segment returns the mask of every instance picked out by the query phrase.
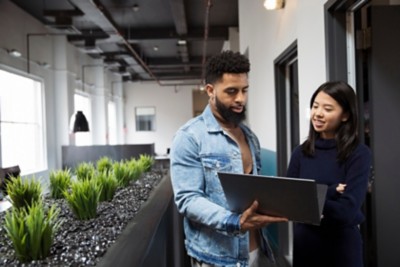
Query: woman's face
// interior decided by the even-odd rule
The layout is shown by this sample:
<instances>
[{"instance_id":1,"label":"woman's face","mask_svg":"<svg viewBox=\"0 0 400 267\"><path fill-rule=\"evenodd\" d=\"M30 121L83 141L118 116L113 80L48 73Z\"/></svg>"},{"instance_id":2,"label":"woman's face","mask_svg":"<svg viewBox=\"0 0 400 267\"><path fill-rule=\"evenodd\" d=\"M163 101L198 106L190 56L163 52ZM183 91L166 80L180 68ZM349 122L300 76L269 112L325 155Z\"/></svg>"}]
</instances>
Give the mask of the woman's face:
<instances>
[{"instance_id":1,"label":"woman's face","mask_svg":"<svg viewBox=\"0 0 400 267\"><path fill-rule=\"evenodd\" d=\"M347 121L348 117L348 114L343 112L342 107L330 96L324 92L320 91L317 95L314 100L311 110L311 122L315 131L320 133L321 138L326 139L330 139L334 138L337 130L342 122Z\"/></svg>"}]
</instances>

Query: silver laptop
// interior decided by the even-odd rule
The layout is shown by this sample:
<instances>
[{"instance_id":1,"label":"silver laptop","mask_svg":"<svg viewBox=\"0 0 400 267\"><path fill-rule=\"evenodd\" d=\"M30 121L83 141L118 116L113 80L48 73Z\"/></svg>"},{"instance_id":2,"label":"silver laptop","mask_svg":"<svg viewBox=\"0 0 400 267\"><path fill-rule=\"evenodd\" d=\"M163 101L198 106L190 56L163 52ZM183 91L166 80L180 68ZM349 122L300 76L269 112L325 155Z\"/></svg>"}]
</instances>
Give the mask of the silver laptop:
<instances>
[{"instance_id":1,"label":"silver laptop","mask_svg":"<svg viewBox=\"0 0 400 267\"><path fill-rule=\"evenodd\" d=\"M318 225L320 224L321 217L326 195L327 185L317 184L313 179L302 179L283 177L229 173L219 172L218 175L231 211L241 213L251 205L255 199L259 201L259 213L268 215L285 217L292 221Z\"/></svg>"}]
</instances>

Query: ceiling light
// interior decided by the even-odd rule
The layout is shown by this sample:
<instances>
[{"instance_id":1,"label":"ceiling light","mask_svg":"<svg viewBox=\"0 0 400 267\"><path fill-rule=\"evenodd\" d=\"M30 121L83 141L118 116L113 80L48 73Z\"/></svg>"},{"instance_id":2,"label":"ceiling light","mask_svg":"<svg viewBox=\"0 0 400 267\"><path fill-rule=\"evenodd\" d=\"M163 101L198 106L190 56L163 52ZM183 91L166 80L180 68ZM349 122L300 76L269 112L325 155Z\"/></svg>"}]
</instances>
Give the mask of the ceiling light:
<instances>
[{"instance_id":1,"label":"ceiling light","mask_svg":"<svg viewBox=\"0 0 400 267\"><path fill-rule=\"evenodd\" d=\"M46 68L50 68L50 64L46 62L42 62L38 61L37 63L39 66L48 69Z\"/></svg>"},{"instance_id":2,"label":"ceiling light","mask_svg":"<svg viewBox=\"0 0 400 267\"><path fill-rule=\"evenodd\" d=\"M264 6L267 10L271 10L282 9L284 6L284 0L265 0L264 2Z\"/></svg>"},{"instance_id":3,"label":"ceiling light","mask_svg":"<svg viewBox=\"0 0 400 267\"><path fill-rule=\"evenodd\" d=\"M135 12L139 11L139 5L138 4L134 4L132 7L132 10Z\"/></svg>"},{"instance_id":4,"label":"ceiling light","mask_svg":"<svg viewBox=\"0 0 400 267\"><path fill-rule=\"evenodd\" d=\"M21 57L22 53L15 49L10 49L12 50L8 50L8 54L14 57Z\"/></svg>"},{"instance_id":5,"label":"ceiling light","mask_svg":"<svg viewBox=\"0 0 400 267\"><path fill-rule=\"evenodd\" d=\"M179 39L181 40L178 40L177 44L180 45L186 45L187 43L187 41L185 40Z\"/></svg>"},{"instance_id":6,"label":"ceiling light","mask_svg":"<svg viewBox=\"0 0 400 267\"><path fill-rule=\"evenodd\" d=\"M154 46L153 49L154 51L158 51L159 49L159 47L158 46Z\"/></svg>"},{"instance_id":7,"label":"ceiling light","mask_svg":"<svg viewBox=\"0 0 400 267\"><path fill-rule=\"evenodd\" d=\"M88 132L89 130L89 125L87 120L85 116L82 111L77 111L75 115L75 120L73 124L72 131L73 133L80 132Z\"/></svg>"}]
</instances>

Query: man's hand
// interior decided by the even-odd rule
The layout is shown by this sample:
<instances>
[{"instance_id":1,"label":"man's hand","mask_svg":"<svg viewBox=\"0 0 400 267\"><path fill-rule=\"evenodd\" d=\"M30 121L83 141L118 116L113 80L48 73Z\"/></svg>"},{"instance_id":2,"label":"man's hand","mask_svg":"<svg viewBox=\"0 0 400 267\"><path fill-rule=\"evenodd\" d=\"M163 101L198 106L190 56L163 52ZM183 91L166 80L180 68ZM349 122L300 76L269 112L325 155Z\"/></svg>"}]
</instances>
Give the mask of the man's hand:
<instances>
[{"instance_id":1,"label":"man's hand","mask_svg":"<svg viewBox=\"0 0 400 267\"><path fill-rule=\"evenodd\" d=\"M245 231L249 230L258 229L270 223L279 222L285 222L289 220L286 218L280 217L276 217L264 215L257 213L258 205L259 205L256 199L249 208L244 211L240 219L240 223L241 231Z\"/></svg>"}]
</instances>

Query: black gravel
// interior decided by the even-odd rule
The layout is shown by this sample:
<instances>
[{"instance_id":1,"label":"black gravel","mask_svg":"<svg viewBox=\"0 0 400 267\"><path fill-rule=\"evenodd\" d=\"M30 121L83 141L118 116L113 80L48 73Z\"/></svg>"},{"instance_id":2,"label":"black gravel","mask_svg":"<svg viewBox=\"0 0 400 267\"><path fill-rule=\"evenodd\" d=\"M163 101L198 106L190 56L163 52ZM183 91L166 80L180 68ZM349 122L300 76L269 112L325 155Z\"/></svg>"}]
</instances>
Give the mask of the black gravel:
<instances>
[{"instance_id":1,"label":"black gravel","mask_svg":"<svg viewBox=\"0 0 400 267\"><path fill-rule=\"evenodd\" d=\"M0 266L95 266L101 259L109 247L114 243L129 221L133 219L139 210L141 206L148 198L152 190L160 181L165 175L165 171L159 170L154 170L146 173L137 181L124 188L118 189L112 201L100 203L97 210L98 216L94 219L84 221L77 220L64 199L58 200L47 198L44 199L44 204L49 205L56 204L61 210L59 217L64 221L57 233L49 255L46 259L22 264L16 259L11 241L6 235L4 228L4 212L0 214Z\"/></svg>"}]
</instances>

